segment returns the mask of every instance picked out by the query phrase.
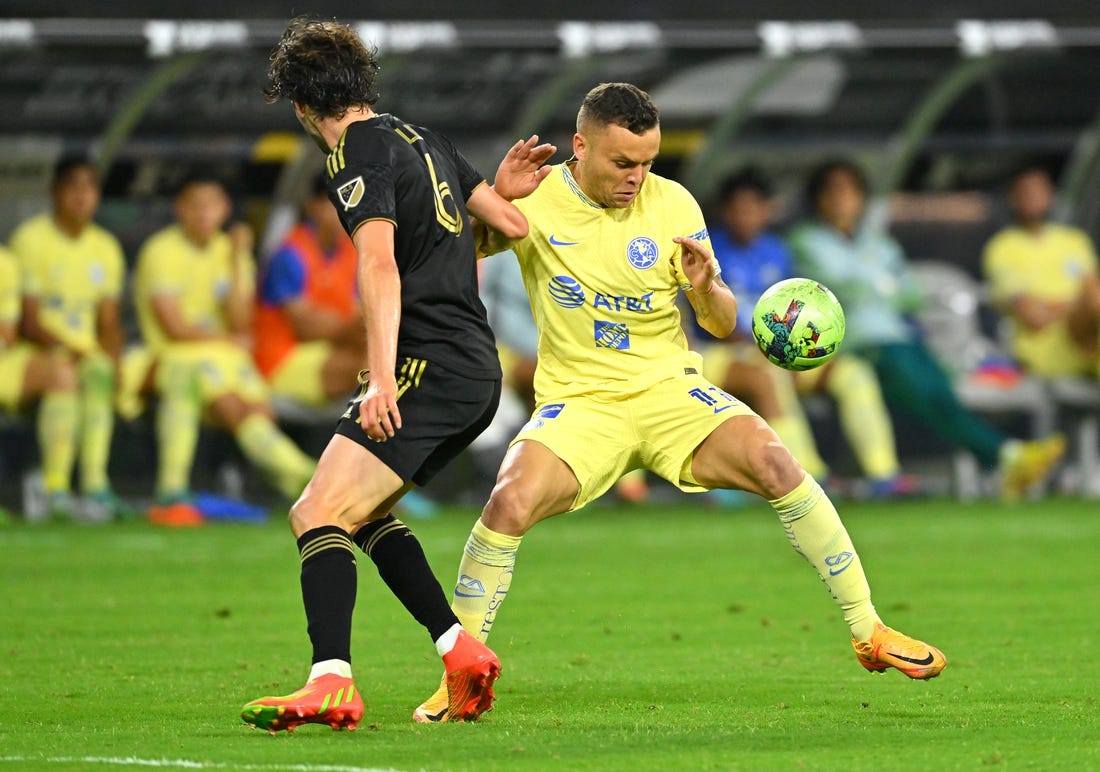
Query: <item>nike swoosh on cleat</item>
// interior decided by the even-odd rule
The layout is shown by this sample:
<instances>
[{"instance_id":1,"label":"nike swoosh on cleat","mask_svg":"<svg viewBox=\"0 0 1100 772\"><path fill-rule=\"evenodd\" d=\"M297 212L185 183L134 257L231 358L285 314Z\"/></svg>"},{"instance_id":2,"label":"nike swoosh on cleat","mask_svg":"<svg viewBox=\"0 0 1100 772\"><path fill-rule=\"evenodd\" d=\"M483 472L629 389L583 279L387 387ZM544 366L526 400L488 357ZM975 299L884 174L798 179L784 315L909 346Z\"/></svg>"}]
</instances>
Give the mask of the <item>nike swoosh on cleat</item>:
<instances>
[{"instance_id":1,"label":"nike swoosh on cleat","mask_svg":"<svg viewBox=\"0 0 1100 772\"><path fill-rule=\"evenodd\" d=\"M570 246L577 245L579 242L560 241L556 239L555 235L551 234L548 239L550 244L556 246Z\"/></svg>"},{"instance_id":2,"label":"nike swoosh on cleat","mask_svg":"<svg viewBox=\"0 0 1100 772\"><path fill-rule=\"evenodd\" d=\"M930 651L926 658L920 660L907 657L899 654L891 653L891 656L903 661L917 665L924 666L932 664L934 660L934 656Z\"/></svg>"}]
</instances>

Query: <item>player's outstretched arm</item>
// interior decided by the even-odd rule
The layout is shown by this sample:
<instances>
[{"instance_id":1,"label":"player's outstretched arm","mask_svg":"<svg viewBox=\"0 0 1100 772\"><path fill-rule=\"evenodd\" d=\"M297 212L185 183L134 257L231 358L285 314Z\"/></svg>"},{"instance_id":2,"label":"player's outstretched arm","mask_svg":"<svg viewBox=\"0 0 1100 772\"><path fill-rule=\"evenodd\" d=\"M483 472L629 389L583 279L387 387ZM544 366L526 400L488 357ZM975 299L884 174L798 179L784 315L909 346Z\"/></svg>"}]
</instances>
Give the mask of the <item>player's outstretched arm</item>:
<instances>
[{"instance_id":1,"label":"player's outstretched arm","mask_svg":"<svg viewBox=\"0 0 1100 772\"><path fill-rule=\"evenodd\" d=\"M467 209L477 220L506 239L513 240L524 238L528 232L528 222L523 213L512 203L499 195L492 187L482 184L474 190L467 202Z\"/></svg>"},{"instance_id":2,"label":"player's outstretched arm","mask_svg":"<svg viewBox=\"0 0 1100 772\"><path fill-rule=\"evenodd\" d=\"M695 313L699 325L717 338L726 338L734 330L737 313L737 302L732 292L720 278L717 263L709 249L697 240L686 237L677 237L673 239L681 248L679 258L680 270L687 283L682 286Z\"/></svg>"},{"instance_id":3,"label":"player's outstretched arm","mask_svg":"<svg viewBox=\"0 0 1100 772\"><path fill-rule=\"evenodd\" d=\"M369 388L359 404L360 426L374 441L384 441L402 427L402 422L397 403L396 366L396 351L401 312L401 283L394 252L394 224L388 220L368 220L355 230L353 240L358 252L358 287L367 341L367 368L369 372Z\"/></svg>"}]
</instances>

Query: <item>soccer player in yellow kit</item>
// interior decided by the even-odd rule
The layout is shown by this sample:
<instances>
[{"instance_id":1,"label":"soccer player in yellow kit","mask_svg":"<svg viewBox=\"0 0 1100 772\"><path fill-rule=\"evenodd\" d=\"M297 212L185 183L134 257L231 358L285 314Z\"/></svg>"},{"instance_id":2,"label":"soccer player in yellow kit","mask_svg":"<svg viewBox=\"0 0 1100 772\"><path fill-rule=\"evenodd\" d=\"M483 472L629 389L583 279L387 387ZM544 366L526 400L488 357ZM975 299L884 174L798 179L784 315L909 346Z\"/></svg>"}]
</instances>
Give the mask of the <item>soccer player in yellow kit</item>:
<instances>
[{"instance_id":1,"label":"soccer player in yellow kit","mask_svg":"<svg viewBox=\"0 0 1100 772\"><path fill-rule=\"evenodd\" d=\"M113 403L115 378L124 337L120 320L119 299L124 281L125 261L118 239L92 221L100 203L99 175L90 161L83 157L64 157L55 167L51 187L52 210L22 223L11 236L11 247L18 260L23 293L22 332L27 342L56 351L77 365L80 385L78 409L67 411L74 421L79 439L80 488L85 500L79 508L90 518L101 519L128 514L131 509L112 492L107 472L114 421ZM58 473L45 482L48 496L55 501L69 488L67 478L63 486ZM63 441L60 431L51 434L50 443Z\"/></svg>"},{"instance_id":2,"label":"soccer player in yellow kit","mask_svg":"<svg viewBox=\"0 0 1100 772\"><path fill-rule=\"evenodd\" d=\"M37 435L42 461L43 484L47 497L47 515L51 509L58 514L74 514L74 507L69 499L70 481L75 452L76 415L78 407L76 394L77 376L73 362L62 352L46 350L18 338L21 299L17 264L14 255L0 247L0 408L11 413L38 398Z\"/></svg>"},{"instance_id":3,"label":"soccer player in yellow kit","mask_svg":"<svg viewBox=\"0 0 1100 772\"><path fill-rule=\"evenodd\" d=\"M188 496L190 475L202 410L216 426L229 431L248 460L265 473L285 497L296 498L308 481L316 464L273 423L266 384L256 369L249 350L255 278L249 231L237 229L232 237L222 229L232 208L221 180L206 172L195 172L185 180L175 198L176 223L150 236L140 251L134 278L134 298L142 334L154 362L147 378L160 396L157 424L159 459L157 493L160 504L171 505Z\"/></svg>"},{"instance_id":4,"label":"soccer player in yellow kit","mask_svg":"<svg viewBox=\"0 0 1100 772\"><path fill-rule=\"evenodd\" d=\"M646 93L627 83L607 83L590 90L578 113L573 159L553 167L539 167L554 149L529 142L510 151L496 177L495 190L514 201L529 220L529 235L514 241L489 232L481 247L486 255L510 246L518 256L540 334L536 410L509 448L490 499L466 543L452 605L465 630L486 639L511 585L517 549L524 534L543 518L579 509L605 492L625 471L644 466L686 492L733 487L759 494L773 506L794 548L813 565L843 611L859 663L872 672L894 667L915 679L936 677L947 663L939 649L883 626L874 608L859 557L832 503L759 416L702 376L700 356L688 350L675 303L678 291L684 291L699 323L713 336L727 337L735 323L737 302L718 274L701 211L689 193L677 183L649 173L661 143L658 112ZM441 689L413 712L415 721L447 721L445 692Z\"/></svg>"},{"instance_id":5,"label":"soccer player in yellow kit","mask_svg":"<svg viewBox=\"0 0 1100 772\"><path fill-rule=\"evenodd\" d=\"M1041 167L1029 166L1019 170L1013 177L1009 197L1015 224L997 233L986 246L983 258L983 269L995 301L1011 320L1011 351L1022 365L1035 374L1048 377L1080 375L1100 377L1100 350L1097 345L1100 328L1100 271L1095 250L1087 234L1080 229L1047 221L1055 193L1049 173Z\"/></svg>"}]
</instances>

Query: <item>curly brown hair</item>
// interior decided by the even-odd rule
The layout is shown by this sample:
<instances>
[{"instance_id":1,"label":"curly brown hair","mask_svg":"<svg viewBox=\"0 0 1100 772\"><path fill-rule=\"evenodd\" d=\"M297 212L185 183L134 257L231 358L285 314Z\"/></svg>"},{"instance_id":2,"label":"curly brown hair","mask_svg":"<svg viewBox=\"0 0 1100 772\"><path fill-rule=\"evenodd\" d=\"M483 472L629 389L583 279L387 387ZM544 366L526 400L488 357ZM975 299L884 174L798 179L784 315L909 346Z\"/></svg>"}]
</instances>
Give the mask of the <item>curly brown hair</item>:
<instances>
[{"instance_id":1,"label":"curly brown hair","mask_svg":"<svg viewBox=\"0 0 1100 772\"><path fill-rule=\"evenodd\" d=\"M590 90L583 101L577 116L577 130L582 132L582 127L591 124L598 126L617 125L627 129L636 135L640 135L657 126L659 121L659 112L647 92L629 83L612 82L601 84Z\"/></svg>"},{"instance_id":2,"label":"curly brown hair","mask_svg":"<svg viewBox=\"0 0 1100 772\"><path fill-rule=\"evenodd\" d=\"M309 109L321 118L342 118L348 110L363 105L374 105L380 97L374 84L380 69L376 50L367 46L349 26L338 22L299 17L290 21L279 42L273 50L268 75L268 84L263 93L269 104L283 98Z\"/></svg>"}]
</instances>

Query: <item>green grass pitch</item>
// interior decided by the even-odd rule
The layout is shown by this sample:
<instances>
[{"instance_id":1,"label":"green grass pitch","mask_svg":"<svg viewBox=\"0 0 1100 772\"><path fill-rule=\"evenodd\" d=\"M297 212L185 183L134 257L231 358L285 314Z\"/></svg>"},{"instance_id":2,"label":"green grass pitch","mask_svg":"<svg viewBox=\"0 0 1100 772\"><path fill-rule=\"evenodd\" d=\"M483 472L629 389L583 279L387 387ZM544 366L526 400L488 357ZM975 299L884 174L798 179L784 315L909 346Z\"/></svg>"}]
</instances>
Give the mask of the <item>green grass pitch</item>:
<instances>
[{"instance_id":1,"label":"green grass pitch","mask_svg":"<svg viewBox=\"0 0 1100 772\"><path fill-rule=\"evenodd\" d=\"M364 769L430 770L929 769L1100 769L1100 504L1060 499L1018 507L934 500L901 504L848 504L841 508L869 575L879 611L887 623L941 646L951 662L941 678L915 683L896 672L872 676L857 665L838 611L809 565L791 550L775 517L765 505L725 511L684 506L601 507L541 524L524 540L512 589L490 641L505 663L496 708L477 724L422 726L410 722L411 710L437 685L440 667L428 638L384 588L369 561L362 557L353 646L356 679L368 708L360 730L348 734L313 725L279 737L249 730L239 719L240 705L263 694L291 692L303 682L309 658L293 542L284 526L213 526L184 532L134 524L102 528L9 525L0 529L0 770L153 767L321 771ZM413 525L446 588L450 586L474 512L463 508Z\"/></svg>"}]
</instances>

